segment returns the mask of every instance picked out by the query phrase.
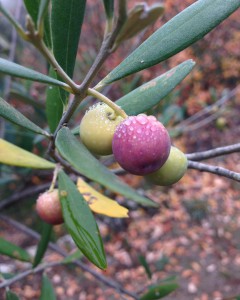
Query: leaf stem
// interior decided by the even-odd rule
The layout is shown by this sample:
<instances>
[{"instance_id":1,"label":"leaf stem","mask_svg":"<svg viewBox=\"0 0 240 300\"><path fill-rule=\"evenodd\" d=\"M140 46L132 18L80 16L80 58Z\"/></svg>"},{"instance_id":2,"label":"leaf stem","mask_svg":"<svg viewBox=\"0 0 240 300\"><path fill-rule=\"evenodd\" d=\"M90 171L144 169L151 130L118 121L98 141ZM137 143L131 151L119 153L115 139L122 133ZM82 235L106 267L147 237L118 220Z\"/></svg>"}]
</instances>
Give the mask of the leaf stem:
<instances>
[{"instance_id":1,"label":"leaf stem","mask_svg":"<svg viewBox=\"0 0 240 300\"><path fill-rule=\"evenodd\" d=\"M40 33L40 32L35 30L35 27L33 22L30 16L28 14L26 17L26 26L28 31L25 33L28 41L32 43L41 53L47 60L49 63L62 79L70 86L71 90L68 92L77 93L78 91L79 86L72 80L62 68L57 61L53 54L44 42Z\"/></svg>"},{"instance_id":2,"label":"leaf stem","mask_svg":"<svg viewBox=\"0 0 240 300\"><path fill-rule=\"evenodd\" d=\"M53 178L50 186L48 192L52 192L54 189L56 182L58 174L59 170L60 172L61 166L60 164L57 164L54 171L53 176Z\"/></svg>"},{"instance_id":3,"label":"leaf stem","mask_svg":"<svg viewBox=\"0 0 240 300\"><path fill-rule=\"evenodd\" d=\"M118 115L125 119L129 116L124 112L126 111L123 110L116 104L107 97L94 89L88 88L87 93L87 94L97 98L98 99L106 104L113 109L116 113Z\"/></svg>"}]
</instances>

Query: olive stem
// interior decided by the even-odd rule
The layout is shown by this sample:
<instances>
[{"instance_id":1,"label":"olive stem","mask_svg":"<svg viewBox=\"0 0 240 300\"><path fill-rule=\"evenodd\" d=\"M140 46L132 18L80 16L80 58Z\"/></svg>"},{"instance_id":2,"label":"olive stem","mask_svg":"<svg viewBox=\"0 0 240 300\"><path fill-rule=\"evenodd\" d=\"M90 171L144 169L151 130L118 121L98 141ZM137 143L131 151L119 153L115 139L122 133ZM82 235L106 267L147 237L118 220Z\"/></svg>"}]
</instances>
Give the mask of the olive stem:
<instances>
[{"instance_id":1,"label":"olive stem","mask_svg":"<svg viewBox=\"0 0 240 300\"><path fill-rule=\"evenodd\" d=\"M57 164L54 170L53 177L51 184L49 188L48 192L52 192L54 189L56 183L58 172L60 171L61 167L61 165L59 164Z\"/></svg>"},{"instance_id":2,"label":"olive stem","mask_svg":"<svg viewBox=\"0 0 240 300\"><path fill-rule=\"evenodd\" d=\"M87 93L87 94L97 98L98 99L103 102L110 107L116 112L116 114L126 119L128 116L123 109L122 109L116 104L107 97L102 94L94 89L88 88Z\"/></svg>"}]
</instances>

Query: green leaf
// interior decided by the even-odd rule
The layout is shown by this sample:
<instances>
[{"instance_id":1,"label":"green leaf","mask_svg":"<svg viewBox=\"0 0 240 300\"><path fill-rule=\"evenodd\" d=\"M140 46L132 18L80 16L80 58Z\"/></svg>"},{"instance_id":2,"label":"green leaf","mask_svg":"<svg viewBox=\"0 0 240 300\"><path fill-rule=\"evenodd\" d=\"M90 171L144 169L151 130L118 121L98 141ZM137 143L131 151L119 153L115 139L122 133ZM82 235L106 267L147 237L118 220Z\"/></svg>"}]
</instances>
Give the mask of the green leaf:
<instances>
[{"instance_id":1,"label":"green leaf","mask_svg":"<svg viewBox=\"0 0 240 300\"><path fill-rule=\"evenodd\" d=\"M129 115L136 115L140 113L144 112L151 108L157 104L181 82L192 70L195 64L195 62L191 60L187 60L179 65L160 76L152 80L141 86L119 99L116 103L118 105Z\"/></svg>"},{"instance_id":2,"label":"green leaf","mask_svg":"<svg viewBox=\"0 0 240 300\"><path fill-rule=\"evenodd\" d=\"M36 254L34 258L33 267L34 268L40 263L47 249L48 245L48 244L50 240L52 229L52 225L48 224L44 222L42 222L41 238L38 244L37 250Z\"/></svg>"},{"instance_id":3,"label":"green leaf","mask_svg":"<svg viewBox=\"0 0 240 300\"><path fill-rule=\"evenodd\" d=\"M78 141L68 128L64 127L58 132L56 140L56 146L60 154L78 171L88 178L101 184L106 187L115 192L123 195L127 198L130 198L136 202L141 204L147 206L157 207L158 205L154 202L149 199L139 195L135 191L127 185L120 181L119 178L97 160L88 150L83 144Z\"/></svg>"},{"instance_id":4,"label":"green leaf","mask_svg":"<svg viewBox=\"0 0 240 300\"><path fill-rule=\"evenodd\" d=\"M49 134L44 130L39 127L28 119L18 111L1 98L0 99L0 116L1 116L6 119L13 123L23 127L31 131L42 135L49 136Z\"/></svg>"},{"instance_id":5,"label":"green leaf","mask_svg":"<svg viewBox=\"0 0 240 300\"><path fill-rule=\"evenodd\" d=\"M10 290L6 292L6 300L19 300L21 299L17 296L18 295Z\"/></svg>"},{"instance_id":6,"label":"green leaf","mask_svg":"<svg viewBox=\"0 0 240 300\"><path fill-rule=\"evenodd\" d=\"M64 103L66 103L66 97L65 99L61 98L64 96L59 87L48 87L47 91L46 106L46 113L49 127L51 132L54 132L62 116L64 107ZM57 78L56 74L52 68L50 68L49 76L54 77L52 78Z\"/></svg>"},{"instance_id":7,"label":"green leaf","mask_svg":"<svg viewBox=\"0 0 240 300\"><path fill-rule=\"evenodd\" d=\"M144 256L142 255L140 255L139 258L139 260L142 266L143 266L148 277L150 280L152 277L152 273L150 269L149 265L146 260Z\"/></svg>"},{"instance_id":8,"label":"green leaf","mask_svg":"<svg viewBox=\"0 0 240 300\"><path fill-rule=\"evenodd\" d=\"M53 52L58 62L65 72L72 78L75 63L81 29L81 27L83 22L86 0L52 0L52 5L51 26L52 34Z\"/></svg>"},{"instance_id":9,"label":"green leaf","mask_svg":"<svg viewBox=\"0 0 240 300\"><path fill-rule=\"evenodd\" d=\"M0 163L1 163L14 166L41 169L53 169L55 166L55 164L40 157L29 152L6 141L2 139L0 139Z\"/></svg>"},{"instance_id":10,"label":"green leaf","mask_svg":"<svg viewBox=\"0 0 240 300\"><path fill-rule=\"evenodd\" d=\"M76 260L78 260L82 258L83 256L83 254L79 249L77 250L73 253L69 255L63 259L62 263L66 264L74 262Z\"/></svg>"},{"instance_id":11,"label":"green leaf","mask_svg":"<svg viewBox=\"0 0 240 300\"><path fill-rule=\"evenodd\" d=\"M35 24L37 24L38 15L39 11L39 8L40 0L24 0L24 3L26 8L28 12Z\"/></svg>"},{"instance_id":12,"label":"green leaf","mask_svg":"<svg viewBox=\"0 0 240 300\"><path fill-rule=\"evenodd\" d=\"M107 265L105 254L102 241L97 224L91 211L88 205L82 196L77 189L75 185L69 177L61 170L58 175L59 190L63 214L64 220L68 230L77 246L88 259L94 264L98 267L102 269L106 269Z\"/></svg>"},{"instance_id":13,"label":"green leaf","mask_svg":"<svg viewBox=\"0 0 240 300\"><path fill-rule=\"evenodd\" d=\"M68 85L61 81L52 78L48 76L17 64L4 59L0 58L0 73L2 73L30 80L54 85L64 88L68 89Z\"/></svg>"},{"instance_id":14,"label":"green leaf","mask_svg":"<svg viewBox=\"0 0 240 300\"><path fill-rule=\"evenodd\" d=\"M200 39L214 28L236 10L240 7L240 1L238 0L225 1L219 0L199 0L177 15L154 33L121 63L101 81L97 86L100 87L113 82L121 78L152 66L174 55Z\"/></svg>"},{"instance_id":15,"label":"green leaf","mask_svg":"<svg viewBox=\"0 0 240 300\"><path fill-rule=\"evenodd\" d=\"M111 19L113 18L114 10L114 0L103 0L103 2L107 18L107 19Z\"/></svg>"},{"instance_id":16,"label":"green leaf","mask_svg":"<svg viewBox=\"0 0 240 300\"><path fill-rule=\"evenodd\" d=\"M31 257L25 250L18 246L0 237L0 253L3 255L5 255L18 260L29 262L31 262L32 258Z\"/></svg>"},{"instance_id":17,"label":"green leaf","mask_svg":"<svg viewBox=\"0 0 240 300\"><path fill-rule=\"evenodd\" d=\"M42 281L41 294L39 300L56 300L56 296L51 282L45 274L44 273L42 277Z\"/></svg>"},{"instance_id":18,"label":"green leaf","mask_svg":"<svg viewBox=\"0 0 240 300\"><path fill-rule=\"evenodd\" d=\"M164 298L166 296L171 293L179 287L177 283L166 283L168 284L160 285L156 285L150 288L148 292L141 297L140 300L155 300Z\"/></svg>"}]
</instances>

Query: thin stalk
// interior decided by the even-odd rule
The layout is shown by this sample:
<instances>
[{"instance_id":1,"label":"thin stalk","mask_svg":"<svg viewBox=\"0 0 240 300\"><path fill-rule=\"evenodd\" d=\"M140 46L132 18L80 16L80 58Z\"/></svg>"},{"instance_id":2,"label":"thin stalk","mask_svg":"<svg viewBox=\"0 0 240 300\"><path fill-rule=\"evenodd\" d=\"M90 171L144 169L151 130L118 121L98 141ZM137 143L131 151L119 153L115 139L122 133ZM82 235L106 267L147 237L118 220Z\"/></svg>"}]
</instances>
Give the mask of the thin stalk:
<instances>
[{"instance_id":1,"label":"thin stalk","mask_svg":"<svg viewBox=\"0 0 240 300\"><path fill-rule=\"evenodd\" d=\"M117 105L107 97L102 94L94 89L88 88L87 93L87 94L97 98L98 99L106 104L113 109L116 113L118 115L125 119L128 117L124 110L123 110Z\"/></svg>"}]
</instances>

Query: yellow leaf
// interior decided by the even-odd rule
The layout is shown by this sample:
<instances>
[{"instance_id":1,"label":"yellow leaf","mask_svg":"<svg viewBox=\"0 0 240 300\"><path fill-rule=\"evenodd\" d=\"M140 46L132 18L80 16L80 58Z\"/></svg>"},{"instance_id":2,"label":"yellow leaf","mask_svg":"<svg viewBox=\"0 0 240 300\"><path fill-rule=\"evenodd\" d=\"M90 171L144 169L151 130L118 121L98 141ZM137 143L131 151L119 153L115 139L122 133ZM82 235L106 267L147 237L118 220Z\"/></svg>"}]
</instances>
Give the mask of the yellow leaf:
<instances>
[{"instance_id":1,"label":"yellow leaf","mask_svg":"<svg viewBox=\"0 0 240 300\"><path fill-rule=\"evenodd\" d=\"M96 213L102 214L110 217L117 218L124 218L128 217L128 209L120 205L115 201L105 196L98 192L84 181L83 179L79 178L78 177L77 183L77 187L79 191L83 196L86 201L88 202L90 209Z\"/></svg>"},{"instance_id":2,"label":"yellow leaf","mask_svg":"<svg viewBox=\"0 0 240 300\"><path fill-rule=\"evenodd\" d=\"M0 139L0 163L16 166L23 167L35 168L40 169L51 169L55 167L55 164L48 161L17 146L6 141L2 139Z\"/></svg>"}]
</instances>

